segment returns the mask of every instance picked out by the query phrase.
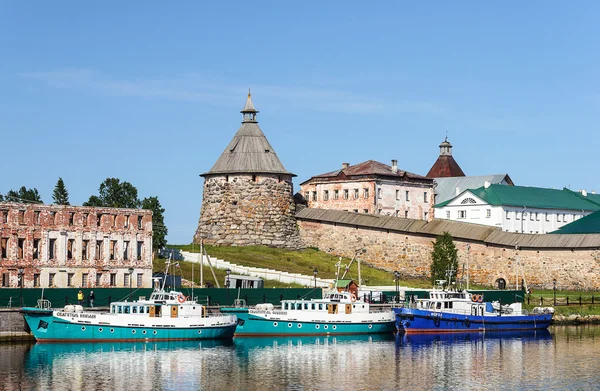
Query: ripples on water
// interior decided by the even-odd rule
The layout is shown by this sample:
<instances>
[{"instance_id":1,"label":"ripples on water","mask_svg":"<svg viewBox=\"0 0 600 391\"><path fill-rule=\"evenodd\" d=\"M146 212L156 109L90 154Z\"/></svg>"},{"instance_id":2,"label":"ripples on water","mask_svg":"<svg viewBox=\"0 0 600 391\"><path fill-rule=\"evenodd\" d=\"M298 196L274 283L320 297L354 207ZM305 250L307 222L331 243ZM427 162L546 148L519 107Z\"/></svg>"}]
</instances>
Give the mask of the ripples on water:
<instances>
[{"instance_id":1,"label":"ripples on water","mask_svg":"<svg viewBox=\"0 0 600 391\"><path fill-rule=\"evenodd\" d=\"M357 337L239 338L232 342L206 341L197 342L0 345L0 373L4 374L0 389L13 390L152 390L432 390L585 390L600 389L600 327L553 327L550 332L507 333L491 334L412 335Z\"/></svg>"}]
</instances>

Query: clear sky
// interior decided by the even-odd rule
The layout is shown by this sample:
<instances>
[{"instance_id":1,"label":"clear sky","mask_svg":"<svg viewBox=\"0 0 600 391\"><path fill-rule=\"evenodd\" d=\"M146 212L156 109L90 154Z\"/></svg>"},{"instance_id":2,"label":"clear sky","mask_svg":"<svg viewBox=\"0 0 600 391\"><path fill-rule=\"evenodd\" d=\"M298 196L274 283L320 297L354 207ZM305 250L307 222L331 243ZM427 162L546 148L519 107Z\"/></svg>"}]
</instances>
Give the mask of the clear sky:
<instances>
[{"instance_id":1,"label":"clear sky","mask_svg":"<svg viewBox=\"0 0 600 391\"><path fill-rule=\"evenodd\" d=\"M46 2L2 1L0 5L0 194L24 185L37 188L47 204L59 176L66 182L72 204L84 203L106 177L116 177L136 185L140 198L157 195L164 207L169 243L190 243L197 224L201 205L203 179L198 175L210 169L239 127L248 88L251 88L260 126L288 171L296 173L295 190L308 177L337 169L343 161L354 164L371 159L387 163L396 158L401 169L425 175L437 157L445 133L454 146L453 155L467 175L509 174L517 185L594 190L600 191L598 168L600 104L600 2L592 1L425 2L305 1L208 1L170 2L158 1Z\"/></svg>"}]
</instances>

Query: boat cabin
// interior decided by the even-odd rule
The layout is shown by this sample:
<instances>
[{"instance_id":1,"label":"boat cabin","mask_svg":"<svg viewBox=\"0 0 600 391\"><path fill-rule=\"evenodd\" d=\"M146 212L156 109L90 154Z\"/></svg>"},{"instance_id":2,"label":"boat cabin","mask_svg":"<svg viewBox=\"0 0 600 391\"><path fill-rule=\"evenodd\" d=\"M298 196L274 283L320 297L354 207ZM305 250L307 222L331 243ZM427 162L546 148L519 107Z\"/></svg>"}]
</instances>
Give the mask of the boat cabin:
<instances>
[{"instance_id":1,"label":"boat cabin","mask_svg":"<svg viewBox=\"0 0 600 391\"><path fill-rule=\"evenodd\" d=\"M349 314L357 312L369 312L369 304L362 301L357 301L355 293L347 292L331 291L326 293L322 299L302 300L282 300L282 310L286 311L313 312L323 312L331 314L335 314L342 313Z\"/></svg>"},{"instance_id":2,"label":"boat cabin","mask_svg":"<svg viewBox=\"0 0 600 391\"><path fill-rule=\"evenodd\" d=\"M130 302L115 302L110 305L110 314L139 315L145 315L151 317L170 317L172 318L190 316L206 316L206 312L205 307L194 301L188 301L188 298L180 292L174 291L167 292L162 290L155 290L151 295L149 300L142 300Z\"/></svg>"}]
</instances>

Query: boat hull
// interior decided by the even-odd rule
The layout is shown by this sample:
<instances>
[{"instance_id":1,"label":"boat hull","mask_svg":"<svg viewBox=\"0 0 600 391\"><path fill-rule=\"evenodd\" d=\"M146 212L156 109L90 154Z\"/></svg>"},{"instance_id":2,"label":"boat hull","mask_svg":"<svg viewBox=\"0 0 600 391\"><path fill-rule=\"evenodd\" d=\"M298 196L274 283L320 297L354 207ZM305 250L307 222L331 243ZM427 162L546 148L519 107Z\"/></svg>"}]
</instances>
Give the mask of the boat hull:
<instances>
[{"instance_id":1,"label":"boat hull","mask_svg":"<svg viewBox=\"0 0 600 391\"><path fill-rule=\"evenodd\" d=\"M154 327L147 325L120 325L85 323L85 324L72 322L59 317L54 316L53 311L47 310L23 309L23 315L33 335L38 342L98 342L121 341L163 341L186 340L215 339L232 339L237 323L215 326L178 327L164 325L160 327Z\"/></svg>"},{"instance_id":2,"label":"boat hull","mask_svg":"<svg viewBox=\"0 0 600 391\"><path fill-rule=\"evenodd\" d=\"M254 336L285 336L350 335L392 333L395 331L395 321L392 319L385 321L365 321L355 322L346 320L342 321L309 321L297 319L269 319L262 316L249 313L247 309L231 309L221 308L222 312L233 313L238 317L238 326L235 333L235 337Z\"/></svg>"},{"instance_id":3,"label":"boat hull","mask_svg":"<svg viewBox=\"0 0 600 391\"><path fill-rule=\"evenodd\" d=\"M547 329L552 322L552 314L514 315L488 315L480 316L451 313L405 308L394 308L396 315L396 327L401 330L407 333L438 333L492 331L542 330Z\"/></svg>"}]
</instances>

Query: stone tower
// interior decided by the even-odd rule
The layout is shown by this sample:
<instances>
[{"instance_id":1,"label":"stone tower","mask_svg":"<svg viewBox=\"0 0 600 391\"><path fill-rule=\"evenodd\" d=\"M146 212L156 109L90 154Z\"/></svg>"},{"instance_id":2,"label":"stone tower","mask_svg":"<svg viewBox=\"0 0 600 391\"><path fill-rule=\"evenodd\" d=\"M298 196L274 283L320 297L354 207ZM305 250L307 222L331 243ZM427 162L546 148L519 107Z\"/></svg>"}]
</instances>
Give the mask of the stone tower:
<instances>
[{"instance_id":1,"label":"stone tower","mask_svg":"<svg viewBox=\"0 0 600 391\"><path fill-rule=\"evenodd\" d=\"M203 190L203 199L199 224L193 240L198 243L201 237L206 244L229 246L264 245L275 247L296 249L301 247L295 219L292 178L296 175L286 170L257 123L256 116L258 112L254 106L249 92L246 103L242 111L243 120L240 128L212 168L201 176L205 179Z\"/></svg>"},{"instance_id":2,"label":"stone tower","mask_svg":"<svg viewBox=\"0 0 600 391\"><path fill-rule=\"evenodd\" d=\"M462 177L466 176L452 155L452 146L446 137L444 141L439 145L440 149L440 153L438 158L426 176L428 178L453 177Z\"/></svg>"}]
</instances>

